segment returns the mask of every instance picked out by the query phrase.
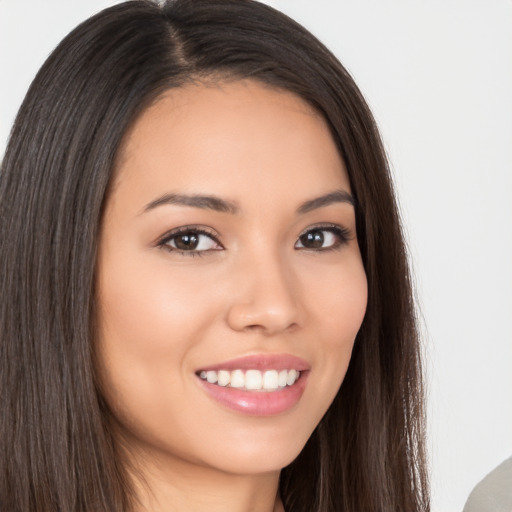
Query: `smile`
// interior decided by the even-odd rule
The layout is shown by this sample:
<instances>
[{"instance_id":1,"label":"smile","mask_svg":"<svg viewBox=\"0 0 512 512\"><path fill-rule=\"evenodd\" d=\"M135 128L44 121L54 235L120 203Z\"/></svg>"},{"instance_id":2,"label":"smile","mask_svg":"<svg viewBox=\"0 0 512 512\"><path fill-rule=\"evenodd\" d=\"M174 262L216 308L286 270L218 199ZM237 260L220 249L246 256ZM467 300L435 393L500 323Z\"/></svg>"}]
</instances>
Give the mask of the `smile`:
<instances>
[{"instance_id":1,"label":"smile","mask_svg":"<svg viewBox=\"0 0 512 512\"><path fill-rule=\"evenodd\" d=\"M226 361L197 369L195 373L200 387L213 401L222 407L243 415L272 416L284 413L296 407L304 392L312 366L304 359L288 354L255 354Z\"/></svg>"},{"instance_id":2,"label":"smile","mask_svg":"<svg viewBox=\"0 0 512 512\"><path fill-rule=\"evenodd\" d=\"M240 369L236 369L232 371L226 370L221 370L217 371L213 370L199 372L199 378L217 386L234 388L242 390L251 391L271 392L286 388L288 386L292 386L296 383L300 376L300 371L293 369L286 369L278 371L274 369L263 371L255 369L244 370Z\"/></svg>"}]
</instances>

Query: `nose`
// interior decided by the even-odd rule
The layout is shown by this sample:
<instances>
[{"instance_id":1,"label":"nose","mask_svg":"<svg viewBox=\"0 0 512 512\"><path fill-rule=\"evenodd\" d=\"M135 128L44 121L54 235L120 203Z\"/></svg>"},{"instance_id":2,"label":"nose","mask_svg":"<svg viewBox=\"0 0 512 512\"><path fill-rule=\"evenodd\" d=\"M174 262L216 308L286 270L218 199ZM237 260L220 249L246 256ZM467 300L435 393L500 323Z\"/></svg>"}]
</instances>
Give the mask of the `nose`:
<instances>
[{"instance_id":1,"label":"nose","mask_svg":"<svg viewBox=\"0 0 512 512\"><path fill-rule=\"evenodd\" d=\"M300 324L301 310L299 302L297 280L293 278L293 273L282 261L258 259L248 266L244 265L238 271L235 279L236 287L232 302L227 315L227 322L232 329L240 332L259 330L264 335L269 336L296 328Z\"/></svg>"}]
</instances>

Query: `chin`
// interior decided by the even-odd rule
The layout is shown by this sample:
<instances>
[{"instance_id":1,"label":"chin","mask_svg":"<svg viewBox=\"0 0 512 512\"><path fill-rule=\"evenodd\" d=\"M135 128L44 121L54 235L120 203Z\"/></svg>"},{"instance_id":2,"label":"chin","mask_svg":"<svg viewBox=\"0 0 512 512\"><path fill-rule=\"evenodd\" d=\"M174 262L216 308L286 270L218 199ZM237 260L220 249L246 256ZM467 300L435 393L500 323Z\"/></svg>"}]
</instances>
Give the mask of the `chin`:
<instances>
[{"instance_id":1,"label":"chin","mask_svg":"<svg viewBox=\"0 0 512 512\"><path fill-rule=\"evenodd\" d=\"M260 450L254 452L236 453L231 456L224 456L221 464L216 463L215 468L226 473L237 475L250 475L265 474L279 472L285 467L292 463L302 450L305 445L290 447L277 447L268 448L264 451Z\"/></svg>"},{"instance_id":2,"label":"chin","mask_svg":"<svg viewBox=\"0 0 512 512\"><path fill-rule=\"evenodd\" d=\"M217 437L217 442L214 446L210 445L207 456L209 464L225 472L235 474L260 474L279 471L290 464L301 452L308 440L314 428L314 424L310 429L287 428L282 430L271 428L251 429L236 435Z\"/></svg>"}]
</instances>

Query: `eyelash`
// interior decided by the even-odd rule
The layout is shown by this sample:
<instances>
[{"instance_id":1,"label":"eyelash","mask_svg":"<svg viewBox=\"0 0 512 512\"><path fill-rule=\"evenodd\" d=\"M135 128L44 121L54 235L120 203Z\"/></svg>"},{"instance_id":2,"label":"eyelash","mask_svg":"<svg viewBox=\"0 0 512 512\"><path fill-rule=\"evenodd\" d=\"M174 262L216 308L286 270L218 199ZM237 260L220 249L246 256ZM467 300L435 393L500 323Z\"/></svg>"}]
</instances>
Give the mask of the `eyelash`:
<instances>
[{"instance_id":1,"label":"eyelash","mask_svg":"<svg viewBox=\"0 0 512 512\"><path fill-rule=\"evenodd\" d=\"M343 246L345 246L352 239L350 230L341 226L334 224L320 224L311 226L310 226L299 235L298 240L305 235L314 231L327 232L335 235L338 240L331 246L323 248L310 248L304 247L295 249L300 250L307 250L315 252L328 252L338 250Z\"/></svg>"},{"instance_id":2,"label":"eyelash","mask_svg":"<svg viewBox=\"0 0 512 512\"><path fill-rule=\"evenodd\" d=\"M218 239L216 234L203 228L195 226L183 226L167 233L157 242L157 246L170 252L185 256L189 256L193 257L198 256L203 256L204 254L213 250L220 250L224 248ZM173 248L168 245L171 241L184 234L193 234L206 236L222 248L221 249L201 250L200 251L194 250L181 250L177 248Z\"/></svg>"},{"instance_id":3,"label":"eyelash","mask_svg":"<svg viewBox=\"0 0 512 512\"><path fill-rule=\"evenodd\" d=\"M204 253L210 253L210 252L224 249L216 234L203 228L195 226L183 226L167 233L155 244L160 248L179 255L195 257L196 256L204 256ZM328 247L322 248L295 247L296 250L308 250L314 252L328 252L337 250L348 243L351 238L349 230L338 225L332 224L323 224L319 225L310 226L299 235L296 243L299 243L301 237L315 231L333 233L338 239L334 244ZM184 234L191 234L202 235L208 237L220 247L219 249L197 250L181 250L168 245L171 241Z\"/></svg>"}]
</instances>

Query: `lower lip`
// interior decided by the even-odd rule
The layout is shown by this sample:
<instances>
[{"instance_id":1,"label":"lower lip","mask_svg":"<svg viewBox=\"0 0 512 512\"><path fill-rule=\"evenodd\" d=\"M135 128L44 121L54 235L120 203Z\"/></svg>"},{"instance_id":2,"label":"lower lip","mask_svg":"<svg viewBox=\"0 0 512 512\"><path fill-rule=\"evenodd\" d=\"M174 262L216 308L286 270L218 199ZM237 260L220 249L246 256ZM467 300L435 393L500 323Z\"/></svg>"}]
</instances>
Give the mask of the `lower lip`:
<instances>
[{"instance_id":1,"label":"lower lip","mask_svg":"<svg viewBox=\"0 0 512 512\"><path fill-rule=\"evenodd\" d=\"M211 398L230 409L244 414L256 416L271 416L283 413L294 407L299 401L304 391L306 382L307 372L301 372L300 378L292 385L279 390L267 392L263 391L249 391L228 387L224 387L209 383L202 379L198 378L203 388Z\"/></svg>"}]
</instances>

